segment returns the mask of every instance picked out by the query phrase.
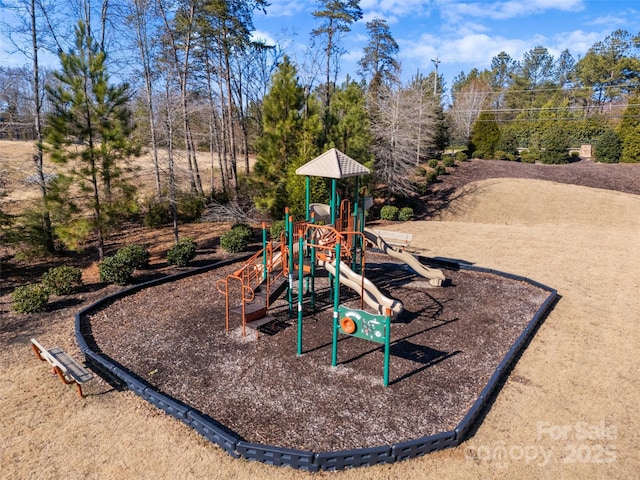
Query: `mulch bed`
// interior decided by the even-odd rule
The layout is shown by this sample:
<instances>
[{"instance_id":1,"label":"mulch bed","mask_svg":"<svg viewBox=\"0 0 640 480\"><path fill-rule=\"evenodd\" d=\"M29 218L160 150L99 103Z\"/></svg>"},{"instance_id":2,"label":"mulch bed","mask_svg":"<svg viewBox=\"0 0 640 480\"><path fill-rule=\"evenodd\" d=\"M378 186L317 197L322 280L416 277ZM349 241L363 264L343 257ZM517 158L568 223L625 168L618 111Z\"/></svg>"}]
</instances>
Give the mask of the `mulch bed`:
<instances>
[{"instance_id":1,"label":"mulch bed","mask_svg":"<svg viewBox=\"0 0 640 480\"><path fill-rule=\"evenodd\" d=\"M390 386L383 387L383 347L354 337L340 336L337 367L331 367L332 302L326 277L316 279L317 308L314 313L305 299L303 356L296 356L297 318L290 318L287 303L280 299L271 312L277 317L257 336L252 329L242 338L239 318L232 317L230 332L225 331L224 297L216 291L215 282L237 268L236 264L138 292L112 303L89 317L95 347L163 391L220 421L248 441L290 448L320 451L360 448L396 443L453 429L464 416L511 345L549 294L544 289L493 274L462 270L445 270L448 285L437 289L385 255L369 253L366 274L384 293L403 302L404 310L392 324L391 337ZM344 286L341 291L341 302L359 309L359 298Z\"/></svg>"},{"instance_id":2,"label":"mulch bed","mask_svg":"<svg viewBox=\"0 0 640 480\"><path fill-rule=\"evenodd\" d=\"M517 162L474 159L470 161L459 163L455 166L447 169L449 175L440 176L438 182L431 186L430 194L424 198L425 204L421 212L423 218L437 218L461 192L461 188L471 182L493 178L521 178L542 180L588 187L612 190L632 194L640 194L640 169L638 164L607 164L597 163L590 160L582 160L562 165L531 164Z\"/></svg>"}]
</instances>

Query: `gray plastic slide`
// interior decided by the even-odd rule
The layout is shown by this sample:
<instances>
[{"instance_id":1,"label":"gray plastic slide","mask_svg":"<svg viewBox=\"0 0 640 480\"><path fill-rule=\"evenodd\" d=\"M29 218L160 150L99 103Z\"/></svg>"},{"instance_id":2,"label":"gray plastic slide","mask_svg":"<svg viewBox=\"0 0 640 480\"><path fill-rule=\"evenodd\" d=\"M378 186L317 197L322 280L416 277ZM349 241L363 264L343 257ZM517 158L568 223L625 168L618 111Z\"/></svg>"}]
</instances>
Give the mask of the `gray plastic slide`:
<instances>
[{"instance_id":1,"label":"gray plastic slide","mask_svg":"<svg viewBox=\"0 0 640 480\"><path fill-rule=\"evenodd\" d=\"M408 252L396 250L388 244L377 234L373 231L365 227L364 232L365 237L379 249L386 254L403 262L408 265L418 274L425 278L429 279L429 283L434 286L441 286L445 278L442 270L430 268L425 266L414 256Z\"/></svg>"},{"instance_id":2,"label":"gray plastic slide","mask_svg":"<svg viewBox=\"0 0 640 480\"><path fill-rule=\"evenodd\" d=\"M364 302L378 314L386 315L387 308L391 310L391 316L395 317L403 310L403 306L400 301L384 296L372 281L350 269L348 265L340 261L340 283L350 288L359 294L363 293ZM331 262L319 261L318 264L323 267L330 273L335 276L335 262Z\"/></svg>"}]
</instances>

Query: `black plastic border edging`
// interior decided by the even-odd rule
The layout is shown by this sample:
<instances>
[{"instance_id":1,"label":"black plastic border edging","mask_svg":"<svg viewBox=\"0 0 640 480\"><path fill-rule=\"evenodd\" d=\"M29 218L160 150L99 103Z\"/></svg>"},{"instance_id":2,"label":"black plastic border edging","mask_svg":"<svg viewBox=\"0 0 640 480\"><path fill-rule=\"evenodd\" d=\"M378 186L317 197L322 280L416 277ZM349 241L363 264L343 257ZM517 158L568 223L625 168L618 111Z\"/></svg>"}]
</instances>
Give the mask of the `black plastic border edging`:
<instances>
[{"instance_id":1,"label":"black plastic border edging","mask_svg":"<svg viewBox=\"0 0 640 480\"><path fill-rule=\"evenodd\" d=\"M412 458L459 445L465 439L487 405L523 349L558 297L556 290L525 277L471 265L462 262L438 259L437 263L450 268L489 273L528 283L547 291L549 295L507 352L475 402L454 430L391 445L320 453L251 443L246 441L214 419L167 395L154 389L151 385L114 361L92 350L84 336L82 320L83 316L115 300L144 289L198 274L250 258L251 254L238 257L133 286L106 297L79 311L75 316L75 328L76 340L88 366L100 375L129 389L149 402L192 428L235 458L243 458L276 466L286 466L311 472L341 470L347 468L385 464ZM433 259L418 257L428 263Z\"/></svg>"}]
</instances>

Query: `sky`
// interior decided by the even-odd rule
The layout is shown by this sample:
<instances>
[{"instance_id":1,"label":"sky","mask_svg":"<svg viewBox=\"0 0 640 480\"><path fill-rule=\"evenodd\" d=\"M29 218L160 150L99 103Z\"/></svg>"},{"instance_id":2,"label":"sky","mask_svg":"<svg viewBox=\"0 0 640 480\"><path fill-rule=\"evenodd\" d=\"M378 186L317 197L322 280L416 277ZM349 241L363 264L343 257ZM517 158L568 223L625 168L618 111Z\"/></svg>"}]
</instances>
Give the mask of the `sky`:
<instances>
[{"instance_id":1,"label":"sky","mask_svg":"<svg viewBox=\"0 0 640 480\"><path fill-rule=\"evenodd\" d=\"M360 0L363 18L352 25L352 29L342 40L346 53L342 59L339 80L343 81L347 74L358 79L357 64L367 43L366 22L378 17L385 20L398 44L404 80L408 80L418 72L428 76L438 65L438 73L444 76L446 93L457 75L475 68L489 68L492 58L504 50L515 60L521 60L524 53L538 46L544 46L556 59L564 49L568 49L576 61L594 44L618 29L624 29L634 35L640 34L640 0L492 0L486 1L464 0ZM255 37L263 39L270 43L278 42L292 59L301 65L310 42L310 31L320 25L311 13L319 7L315 0L270 0L265 14L254 13ZM19 66L29 63L20 55L12 52L6 34L0 33L0 65ZM57 57L43 53L41 61L57 64ZM1 20L8 21L7 10L0 12Z\"/></svg>"},{"instance_id":2,"label":"sky","mask_svg":"<svg viewBox=\"0 0 640 480\"><path fill-rule=\"evenodd\" d=\"M640 0L510 0L502 1L412 0L360 0L363 18L352 25L352 29L343 39L343 44L348 53L344 56L341 71L342 79L348 74L357 78L357 63L367 42L366 22L376 18L385 19L399 47L399 58L402 64L403 78L407 79L419 72L428 75L438 66L438 73L444 76L445 88L450 87L453 80L461 71L467 73L474 68L489 68L493 57L503 51L507 53L515 60L521 60L524 53L538 46L546 47L555 59L567 48L576 61L587 52L591 46L616 30L623 29L634 35L640 34ZM266 15L260 14L254 17L255 36L284 45L288 54L300 63L309 42L311 30L320 25L311 13L318 8L315 0L271 0Z\"/></svg>"}]
</instances>

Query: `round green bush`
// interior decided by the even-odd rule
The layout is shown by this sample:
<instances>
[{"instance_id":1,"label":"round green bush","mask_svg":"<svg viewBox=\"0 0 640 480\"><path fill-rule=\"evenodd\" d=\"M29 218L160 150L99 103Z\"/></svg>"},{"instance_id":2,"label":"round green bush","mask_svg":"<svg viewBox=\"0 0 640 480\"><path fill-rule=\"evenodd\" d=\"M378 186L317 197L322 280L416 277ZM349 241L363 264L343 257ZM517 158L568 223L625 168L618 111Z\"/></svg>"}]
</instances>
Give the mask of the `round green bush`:
<instances>
[{"instance_id":1,"label":"round green bush","mask_svg":"<svg viewBox=\"0 0 640 480\"><path fill-rule=\"evenodd\" d=\"M527 150L523 150L520 155L522 163L534 163L538 160L540 156L540 152L536 149L531 149Z\"/></svg>"},{"instance_id":2,"label":"round green bush","mask_svg":"<svg viewBox=\"0 0 640 480\"><path fill-rule=\"evenodd\" d=\"M380 213L380 217L382 220L386 220L395 221L398 217L399 210L398 207L390 205L386 205L381 208Z\"/></svg>"},{"instance_id":3,"label":"round green bush","mask_svg":"<svg viewBox=\"0 0 640 480\"><path fill-rule=\"evenodd\" d=\"M192 238L186 237L181 239L172 247L167 251L167 261L169 265L174 265L182 267L187 266L194 257L195 259L197 244Z\"/></svg>"},{"instance_id":4,"label":"round green bush","mask_svg":"<svg viewBox=\"0 0 640 480\"><path fill-rule=\"evenodd\" d=\"M52 293L56 295L67 295L72 293L82 286L82 272L79 268L71 266L59 266L50 268L42 277L41 281L42 285L50 294Z\"/></svg>"},{"instance_id":5,"label":"round green bush","mask_svg":"<svg viewBox=\"0 0 640 480\"><path fill-rule=\"evenodd\" d=\"M238 223L233 225L231 229L237 231L242 232L240 233L250 239L253 237L253 230L248 224L244 223Z\"/></svg>"},{"instance_id":6,"label":"round green bush","mask_svg":"<svg viewBox=\"0 0 640 480\"><path fill-rule=\"evenodd\" d=\"M484 159L485 155L485 152L481 150L477 150L473 152L472 157L472 158L483 159Z\"/></svg>"},{"instance_id":7,"label":"round green bush","mask_svg":"<svg viewBox=\"0 0 640 480\"><path fill-rule=\"evenodd\" d=\"M49 298L49 294L46 288L40 284L31 284L18 287L12 292L12 307L15 312L23 314L45 311Z\"/></svg>"},{"instance_id":8,"label":"round green bush","mask_svg":"<svg viewBox=\"0 0 640 480\"><path fill-rule=\"evenodd\" d=\"M435 168L437 167L439 163L437 159L431 159L433 160L429 160L428 165L429 167L434 169Z\"/></svg>"},{"instance_id":9,"label":"round green bush","mask_svg":"<svg viewBox=\"0 0 640 480\"><path fill-rule=\"evenodd\" d=\"M427 174L426 179L428 184L435 183L437 180L438 176L437 172L433 171L432 171Z\"/></svg>"},{"instance_id":10,"label":"round green bush","mask_svg":"<svg viewBox=\"0 0 640 480\"><path fill-rule=\"evenodd\" d=\"M270 235L272 239L279 240L281 233L285 231L286 227L286 223L285 220L278 220L273 223L270 229Z\"/></svg>"},{"instance_id":11,"label":"round green bush","mask_svg":"<svg viewBox=\"0 0 640 480\"><path fill-rule=\"evenodd\" d=\"M248 246L249 240L240 230L234 230L232 229L221 236L220 241L222 248L231 253L237 253L243 250Z\"/></svg>"},{"instance_id":12,"label":"round green bush","mask_svg":"<svg viewBox=\"0 0 640 480\"><path fill-rule=\"evenodd\" d=\"M463 151L460 151L456 153L455 160L459 162L464 162L468 160L467 154Z\"/></svg>"},{"instance_id":13,"label":"round green bush","mask_svg":"<svg viewBox=\"0 0 640 480\"><path fill-rule=\"evenodd\" d=\"M150 252L146 248L141 245L130 245L118 249L115 255L121 258L126 263L132 266L133 269L140 269L147 268L149 264Z\"/></svg>"},{"instance_id":14,"label":"round green bush","mask_svg":"<svg viewBox=\"0 0 640 480\"><path fill-rule=\"evenodd\" d=\"M434 170L437 175L444 175L447 173L446 168L442 165L438 165L435 170Z\"/></svg>"},{"instance_id":15,"label":"round green bush","mask_svg":"<svg viewBox=\"0 0 640 480\"><path fill-rule=\"evenodd\" d=\"M414 216L414 213L413 208L409 207L404 207L399 210L398 215L398 220L401 221L407 221L411 220Z\"/></svg>"},{"instance_id":16,"label":"round green bush","mask_svg":"<svg viewBox=\"0 0 640 480\"><path fill-rule=\"evenodd\" d=\"M134 268L126 259L117 255L105 257L99 266L99 275L102 282L123 286L129 283L133 274Z\"/></svg>"},{"instance_id":17,"label":"round green bush","mask_svg":"<svg viewBox=\"0 0 640 480\"><path fill-rule=\"evenodd\" d=\"M423 167L419 166L415 168L415 175L422 177L426 175L426 169Z\"/></svg>"},{"instance_id":18,"label":"round green bush","mask_svg":"<svg viewBox=\"0 0 640 480\"><path fill-rule=\"evenodd\" d=\"M455 165L455 161L454 158L450 157L445 157L442 162L443 166L446 167L452 167Z\"/></svg>"}]
</instances>

